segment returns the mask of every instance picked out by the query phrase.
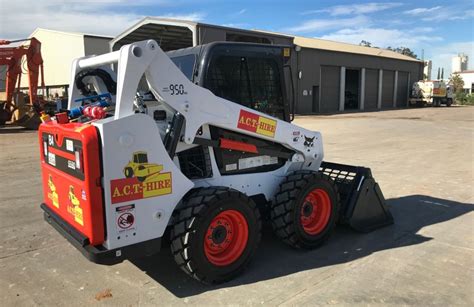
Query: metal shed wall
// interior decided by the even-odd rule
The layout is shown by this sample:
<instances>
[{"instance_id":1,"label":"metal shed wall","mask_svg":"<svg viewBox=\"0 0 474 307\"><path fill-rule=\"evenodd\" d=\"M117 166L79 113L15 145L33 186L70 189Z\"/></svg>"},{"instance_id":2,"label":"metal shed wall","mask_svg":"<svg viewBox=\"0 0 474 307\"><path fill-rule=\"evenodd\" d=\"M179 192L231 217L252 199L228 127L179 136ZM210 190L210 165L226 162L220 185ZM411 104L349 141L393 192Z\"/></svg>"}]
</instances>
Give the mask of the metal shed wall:
<instances>
[{"instance_id":1,"label":"metal shed wall","mask_svg":"<svg viewBox=\"0 0 474 307\"><path fill-rule=\"evenodd\" d=\"M378 70L372 69L366 69L365 84L365 96L364 109L368 110L372 110L377 108L378 88Z\"/></svg>"},{"instance_id":2,"label":"metal shed wall","mask_svg":"<svg viewBox=\"0 0 474 307\"><path fill-rule=\"evenodd\" d=\"M408 98L408 72L398 72L398 81L396 105L398 107L405 107L407 106Z\"/></svg>"},{"instance_id":3,"label":"metal shed wall","mask_svg":"<svg viewBox=\"0 0 474 307\"><path fill-rule=\"evenodd\" d=\"M423 67L421 62L407 61L373 56L332 51L308 48L302 48L300 52L296 52L296 63L293 68L296 75L300 70L302 75L301 79L297 79L296 91L297 101L297 113L302 114L307 114L312 112L313 96L308 94L315 87L320 86L320 103L322 104L325 99L336 99L335 104L339 104L339 95L332 94L330 98L325 98L324 95L322 82L326 77L321 67L330 65L339 67L343 66L349 69L357 69L366 68L366 79L365 108L374 107L373 93L378 91L378 70L383 68L384 72L383 86L386 90L382 97L388 98L382 108L393 107L393 101L394 71L410 73L411 77L411 84L422 77L422 71ZM330 78L336 82L333 70ZM337 83L339 87L340 80L338 75ZM399 86L402 86L403 81L399 81ZM319 112L325 112L322 107ZM303 94L306 89L307 96Z\"/></svg>"},{"instance_id":4,"label":"metal shed wall","mask_svg":"<svg viewBox=\"0 0 474 307\"><path fill-rule=\"evenodd\" d=\"M382 97L382 108L389 108L393 107L393 100L394 84L394 80L395 72L390 70L384 70L383 73Z\"/></svg>"},{"instance_id":5,"label":"metal shed wall","mask_svg":"<svg viewBox=\"0 0 474 307\"><path fill-rule=\"evenodd\" d=\"M323 113L337 112L339 108L340 80L340 67L332 66L321 66L321 75L324 76L321 80L320 90L321 94L320 105L320 112Z\"/></svg>"}]
</instances>

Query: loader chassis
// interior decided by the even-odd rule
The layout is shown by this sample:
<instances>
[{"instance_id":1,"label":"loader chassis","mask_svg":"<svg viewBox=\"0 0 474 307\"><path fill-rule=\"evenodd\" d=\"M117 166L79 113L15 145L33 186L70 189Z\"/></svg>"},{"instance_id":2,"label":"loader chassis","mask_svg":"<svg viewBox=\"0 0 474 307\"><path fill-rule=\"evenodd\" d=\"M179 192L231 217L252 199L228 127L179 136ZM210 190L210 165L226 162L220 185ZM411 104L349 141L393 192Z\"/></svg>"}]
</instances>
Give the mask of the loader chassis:
<instances>
[{"instance_id":1,"label":"loader chassis","mask_svg":"<svg viewBox=\"0 0 474 307\"><path fill-rule=\"evenodd\" d=\"M177 263L190 276L207 283L223 282L241 273L253 256L261 236L261 212L268 211L275 232L282 241L297 248L313 248L325 243L337 221L352 225L352 216L357 212L358 226L366 224L381 226L392 222L383 197L369 171L338 169L337 163L324 168L321 134L290 124L290 106L283 76L283 67L288 60L286 47L231 43L215 43L165 54L153 39L124 46L118 51L99 56L76 59L73 63L68 118L61 114L41 125L39 131L43 180L45 218L92 261L100 263L115 263L131 257L158 251L162 236L170 235L172 253ZM99 95L112 88L104 84L116 79L116 91L108 94L111 98L106 117L90 120L94 115L83 105L87 98L75 78L101 70L101 77L93 82ZM156 101L146 102L135 95L137 87L143 86L142 75ZM356 209L362 206L372 209L367 219ZM118 75L111 72L107 65L117 63ZM105 83L103 76L105 70L111 75ZM360 202L371 199L370 205Z\"/></svg>"}]
</instances>

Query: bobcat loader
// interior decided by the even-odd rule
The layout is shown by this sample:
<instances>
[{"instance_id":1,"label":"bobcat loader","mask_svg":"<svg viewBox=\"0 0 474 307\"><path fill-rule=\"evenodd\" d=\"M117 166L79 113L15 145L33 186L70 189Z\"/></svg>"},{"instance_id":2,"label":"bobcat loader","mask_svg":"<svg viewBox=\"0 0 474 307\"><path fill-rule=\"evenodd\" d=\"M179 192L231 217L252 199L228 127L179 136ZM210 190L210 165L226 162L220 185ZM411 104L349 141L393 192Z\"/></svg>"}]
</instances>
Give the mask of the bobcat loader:
<instances>
[{"instance_id":1,"label":"bobcat loader","mask_svg":"<svg viewBox=\"0 0 474 307\"><path fill-rule=\"evenodd\" d=\"M289 58L289 47L239 43L220 42L164 53L156 41L148 40L124 46L118 51L102 55L76 59L73 63L68 110L49 118L45 115L39 130L44 200L41 205L46 220L91 261L101 264L115 264L127 259L148 255L160 250L162 242L171 242L171 251L179 267L193 278L206 283L217 283L229 280L244 270L255 252L261 236L262 215L270 219L276 236L291 247L309 249L316 248L327 240L337 223L346 224L359 231L366 232L394 222L383 197L368 168L323 162L323 141L320 133L291 124L293 110L284 76ZM147 98L137 94L137 87L151 91ZM116 65L116 75L111 68L111 64Z\"/></svg>"}]
</instances>

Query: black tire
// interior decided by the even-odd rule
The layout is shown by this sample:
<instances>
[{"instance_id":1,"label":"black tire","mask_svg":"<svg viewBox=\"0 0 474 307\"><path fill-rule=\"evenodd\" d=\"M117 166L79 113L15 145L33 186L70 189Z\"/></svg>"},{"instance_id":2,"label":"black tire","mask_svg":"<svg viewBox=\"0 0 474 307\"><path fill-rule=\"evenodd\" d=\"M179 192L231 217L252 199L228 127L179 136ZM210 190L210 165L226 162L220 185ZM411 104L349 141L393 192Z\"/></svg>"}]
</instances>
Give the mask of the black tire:
<instances>
[{"instance_id":1,"label":"black tire","mask_svg":"<svg viewBox=\"0 0 474 307\"><path fill-rule=\"evenodd\" d=\"M185 198L176 213L176 221L172 227L170 235L171 239L171 250L176 262L181 269L190 276L199 281L209 284L221 283L229 280L242 273L250 261L260 241L261 235L261 223L260 214L254 202L244 194L232 189L222 187L196 188ZM248 227L248 237L243 251L237 259L228 265L214 265L205 254L205 240L211 238L206 236L209 227L216 216L228 210L237 211L246 219Z\"/></svg>"},{"instance_id":2,"label":"black tire","mask_svg":"<svg viewBox=\"0 0 474 307\"><path fill-rule=\"evenodd\" d=\"M336 223L338 219L340 203L338 191L332 180L326 175L318 172L306 171L299 171L290 175L281 183L273 201L270 215L274 232L278 238L287 244L295 248L303 248L310 249L318 247L326 241L333 231ZM329 217L321 231L315 234L308 234L301 221L302 212L306 196L317 188L323 190L327 193L330 202Z\"/></svg>"},{"instance_id":3,"label":"black tire","mask_svg":"<svg viewBox=\"0 0 474 307\"><path fill-rule=\"evenodd\" d=\"M132 168L130 167L126 167L124 170L124 174L126 178L130 178L133 177L134 173Z\"/></svg>"},{"instance_id":4,"label":"black tire","mask_svg":"<svg viewBox=\"0 0 474 307\"><path fill-rule=\"evenodd\" d=\"M447 107L451 107L452 103L453 103L452 99L448 98L450 99L447 99L446 105Z\"/></svg>"}]
</instances>

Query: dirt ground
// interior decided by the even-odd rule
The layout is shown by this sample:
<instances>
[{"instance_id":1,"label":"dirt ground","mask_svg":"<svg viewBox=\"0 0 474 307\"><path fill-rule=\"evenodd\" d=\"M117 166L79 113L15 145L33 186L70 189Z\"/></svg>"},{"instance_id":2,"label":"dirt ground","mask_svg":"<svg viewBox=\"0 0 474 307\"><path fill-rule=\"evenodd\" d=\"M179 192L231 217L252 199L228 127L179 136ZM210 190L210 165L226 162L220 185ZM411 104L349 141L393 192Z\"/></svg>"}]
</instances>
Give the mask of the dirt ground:
<instances>
[{"instance_id":1,"label":"dirt ground","mask_svg":"<svg viewBox=\"0 0 474 307\"><path fill-rule=\"evenodd\" d=\"M267 226L264 230L264 236L254 260L244 274L229 283L211 287L202 285L190 279L176 267L167 247L159 255L112 266L101 266L89 262L49 225L44 222L39 206L42 197L36 132L7 128L0 129L0 300L3 306L18 305L71 305L100 304L128 306L145 305L260 305L389 304L428 305L474 305L474 184L473 173L474 107L441 107L339 115L298 117L295 123L322 132L325 146L325 160L370 167L387 200L395 219L395 224L368 234L361 234L340 226L326 245L314 251L297 251L285 246L274 237Z\"/></svg>"}]
</instances>

